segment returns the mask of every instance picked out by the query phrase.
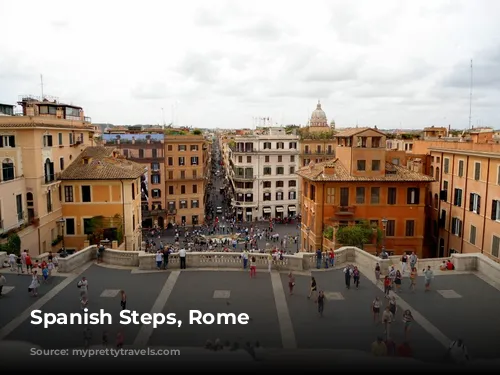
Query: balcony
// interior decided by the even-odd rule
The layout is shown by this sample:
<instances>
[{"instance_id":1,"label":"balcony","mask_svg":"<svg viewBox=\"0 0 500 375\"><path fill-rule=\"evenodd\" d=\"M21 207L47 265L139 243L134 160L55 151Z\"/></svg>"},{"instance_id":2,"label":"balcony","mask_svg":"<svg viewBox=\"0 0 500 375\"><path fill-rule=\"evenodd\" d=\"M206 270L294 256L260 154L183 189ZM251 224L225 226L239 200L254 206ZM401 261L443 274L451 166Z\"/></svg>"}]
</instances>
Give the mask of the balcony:
<instances>
[{"instance_id":1,"label":"balcony","mask_svg":"<svg viewBox=\"0 0 500 375\"><path fill-rule=\"evenodd\" d=\"M247 202L240 201L236 201L235 204L235 206L240 207L248 207L255 206L259 203L257 202L251 202L247 201Z\"/></svg>"},{"instance_id":2,"label":"balcony","mask_svg":"<svg viewBox=\"0 0 500 375\"><path fill-rule=\"evenodd\" d=\"M129 160L141 163L142 163L163 162L164 158L160 156L154 157L150 155L145 155L141 157L142 156L136 155L130 155L126 158ZM127 148L128 147L131 146L127 144Z\"/></svg>"},{"instance_id":3,"label":"balcony","mask_svg":"<svg viewBox=\"0 0 500 375\"><path fill-rule=\"evenodd\" d=\"M175 215L177 214L177 210L175 209L170 208L167 210L167 214L170 215Z\"/></svg>"},{"instance_id":4,"label":"balcony","mask_svg":"<svg viewBox=\"0 0 500 375\"><path fill-rule=\"evenodd\" d=\"M167 210L162 209L158 209L156 210L150 210L142 211L142 217L145 218L157 216L166 214Z\"/></svg>"},{"instance_id":5,"label":"balcony","mask_svg":"<svg viewBox=\"0 0 500 375\"><path fill-rule=\"evenodd\" d=\"M336 216L352 216L355 214L356 208L355 206L335 206L334 211Z\"/></svg>"},{"instance_id":6,"label":"balcony","mask_svg":"<svg viewBox=\"0 0 500 375\"><path fill-rule=\"evenodd\" d=\"M233 178L234 180L243 181L254 181L256 177L255 176L243 175L238 174L234 174Z\"/></svg>"}]
</instances>

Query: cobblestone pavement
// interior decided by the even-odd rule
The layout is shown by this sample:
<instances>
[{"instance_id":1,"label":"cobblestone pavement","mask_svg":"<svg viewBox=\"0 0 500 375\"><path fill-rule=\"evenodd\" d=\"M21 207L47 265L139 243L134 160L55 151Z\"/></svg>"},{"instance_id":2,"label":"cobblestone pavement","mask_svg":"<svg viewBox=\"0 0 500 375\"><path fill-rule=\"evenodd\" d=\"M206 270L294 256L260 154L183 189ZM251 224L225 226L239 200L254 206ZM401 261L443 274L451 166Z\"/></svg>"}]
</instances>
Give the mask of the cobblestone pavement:
<instances>
[{"instance_id":1,"label":"cobblestone pavement","mask_svg":"<svg viewBox=\"0 0 500 375\"><path fill-rule=\"evenodd\" d=\"M370 306L375 296L382 297L382 292L362 275L360 289L346 290L341 270L314 272L319 288L326 292L327 300L323 317L318 316L316 303L307 299L310 277L297 275L294 296L287 295L287 274L259 272L256 279L250 279L247 271L165 271L140 273L92 265L83 273L89 280L89 310L103 309L114 316L114 325L104 327L93 327L92 345L101 344L102 333L106 330L112 344L118 331L124 332L126 346L133 344L200 347L208 340L220 339L243 344L247 341L260 341L264 347L273 348L350 349L367 351L377 336L382 334L382 327L372 321ZM447 340L464 339L472 357L490 358L499 357L497 349L489 343L500 335L499 329L494 323L500 307L498 291L473 275L435 276L431 292L424 292L422 279L415 293L410 293L404 285L398 300L399 310L392 328L392 336L398 344L403 341L402 309L407 308L413 310L416 320L409 335L415 358L430 361L438 361L443 357L445 349L442 337ZM83 346L83 326L53 326L47 329L30 324L29 307L46 299L44 305L36 306L45 312L60 313L80 312L79 289L75 286L78 278L68 283L64 277L54 280L53 284L41 289L41 296L36 300L27 294L28 277L7 274L7 286L15 286L0 299L0 322L4 327L10 319L15 326L5 335L6 330L0 329L0 339L29 341L46 348L66 348ZM176 313L183 322L180 328L164 325L154 330L142 325L121 326L117 323L120 309L119 289L124 289L128 296L128 307L140 313L152 312ZM248 325L188 325L188 311L193 309L208 313L246 313L252 318Z\"/></svg>"}]
</instances>

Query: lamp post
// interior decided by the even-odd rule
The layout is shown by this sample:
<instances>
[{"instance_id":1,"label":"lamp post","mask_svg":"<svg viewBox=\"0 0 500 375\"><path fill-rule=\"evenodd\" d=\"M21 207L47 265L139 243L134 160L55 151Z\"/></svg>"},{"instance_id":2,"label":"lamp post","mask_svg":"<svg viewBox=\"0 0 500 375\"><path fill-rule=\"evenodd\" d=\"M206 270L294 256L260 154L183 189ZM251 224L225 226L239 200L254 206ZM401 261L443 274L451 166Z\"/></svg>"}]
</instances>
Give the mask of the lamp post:
<instances>
[{"instance_id":1,"label":"lamp post","mask_svg":"<svg viewBox=\"0 0 500 375\"><path fill-rule=\"evenodd\" d=\"M306 239L307 239L306 243L307 245L305 251L308 252L309 252L309 236L310 228L308 227L306 227Z\"/></svg>"},{"instance_id":2,"label":"lamp post","mask_svg":"<svg viewBox=\"0 0 500 375\"><path fill-rule=\"evenodd\" d=\"M65 248L65 239L64 232L65 224L65 220L66 219L62 218L58 220L58 224L59 223L61 228L62 242L62 249L64 252Z\"/></svg>"},{"instance_id":3,"label":"lamp post","mask_svg":"<svg viewBox=\"0 0 500 375\"><path fill-rule=\"evenodd\" d=\"M386 229L388 220L385 218L382 219L383 233L382 250L383 253L385 251L386 237Z\"/></svg>"}]
</instances>

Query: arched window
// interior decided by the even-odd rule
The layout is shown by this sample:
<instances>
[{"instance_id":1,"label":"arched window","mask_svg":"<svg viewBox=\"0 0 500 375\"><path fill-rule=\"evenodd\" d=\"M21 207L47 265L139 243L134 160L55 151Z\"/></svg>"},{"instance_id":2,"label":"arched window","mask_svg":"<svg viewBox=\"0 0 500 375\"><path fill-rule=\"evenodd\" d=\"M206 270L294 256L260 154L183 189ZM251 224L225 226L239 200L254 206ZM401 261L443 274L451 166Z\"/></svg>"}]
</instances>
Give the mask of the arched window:
<instances>
[{"instance_id":1,"label":"arched window","mask_svg":"<svg viewBox=\"0 0 500 375\"><path fill-rule=\"evenodd\" d=\"M7 181L14 180L15 176L15 172L14 163L11 159L4 159L2 162L2 181Z\"/></svg>"},{"instance_id":2,"label":"arched window","mask_svg":"<svg viewBox=\"0 0 500 375\"><path fill-rule=\"evenodd\" d=\"M45 183L49 183L55 181L54 164L49 158L47 158L44 164L45 179Z\"/></svg>"},{"instance_id":3,"label":"arched window","mask_svg":"<svg viewBox=\"0 0 500 375\"><path fill-rule=\"evenodd\" d=\"M434 208L437 209L438 209L439 199L439 195L436 193L434 196Z\"/></svg>"},{"instance_id":4,"label":"arched window","mask_svg":"<svg viewBox=\"0 0 500 375\"><path fill-rule=\"evenodd\" d=\"M436 167L435 174L435 180L439 181L440 175L439 173L440 171L439 167Z\"/></svg>"},{"instance_id":5,"label":"arched window","mask_svg":"<svg viewBox=\"0 0 500 375\"><path fill-rule=\"evenodd\" d=\"M432 176L434 176L434 167L432 166L430 166L430 171L429 175Z\"/></svg>"}]
</instances>

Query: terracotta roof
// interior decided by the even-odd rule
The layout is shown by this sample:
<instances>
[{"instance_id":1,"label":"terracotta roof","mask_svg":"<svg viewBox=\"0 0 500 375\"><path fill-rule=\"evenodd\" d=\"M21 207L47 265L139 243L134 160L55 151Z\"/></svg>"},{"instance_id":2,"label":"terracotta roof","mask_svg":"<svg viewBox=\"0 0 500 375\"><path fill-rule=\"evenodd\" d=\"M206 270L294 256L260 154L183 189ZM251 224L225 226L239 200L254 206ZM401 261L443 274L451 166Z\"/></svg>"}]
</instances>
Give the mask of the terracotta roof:
<instances>
[{"instance_id":1,"label":"terracotta roof","mask_svg":"<svg viewBox=\"0 0 500 375\"><path fill-rule=\"evenodd\" d=\"M135 179L141 176L145 173L145 167L138 163L133 162L127 159L119 153L115 147L109 147L98 146L96 147L88 147L61 173L60 180L108 180ZM83 162L88 158L88 163ZM112 153L116 152L115 157Z\"/></svg>"},{"instance_id":2,"label":"terracotta roof","mask_svg":"<svg viewBox=\"0 0 500 375\"><path fill-rule=\"evenodd\" d=\"M298 175L304 178L314 181L339 181L368 182L372 181L385 182L431 182L436 181L431 177L391 163L386 163L386 172L385 176L378 177L362 176L352 176L347 169L338 158L324 162L301 168L297 172ZM336 169L333 174L323 174L323 169L324 167Z\"/></svg>"},{"instance_id":3,"label":"terracotta roof","mask_svg":"<svg viewBox=\"0 0 500 375\"><path fill-rule=\"evenodd\" d=\"M74 120L75 125L70 123L66 124L50 124L30 122L24 123L0 123L0 128L35 128L39 127L46 128L70 128L94 130L91 125L82 125L83 121L79 120ZM71 121L70 119L65 121Z\"/></svg>"},{"instance_id":4,"label":"terracotta roof","mask_svg":"<svg viewBox=\"0 0 500 375\"><path fill-rule=\"evenodd\" d=\"M370 130L380 133L382 135L386 135L377 129L368 127L359 127L361 128L356 128L348 129L341 131L340 131L333 136L336 137L342 137L340 138L350 137L365 131Z\"/></svg>"}]
</instances>

